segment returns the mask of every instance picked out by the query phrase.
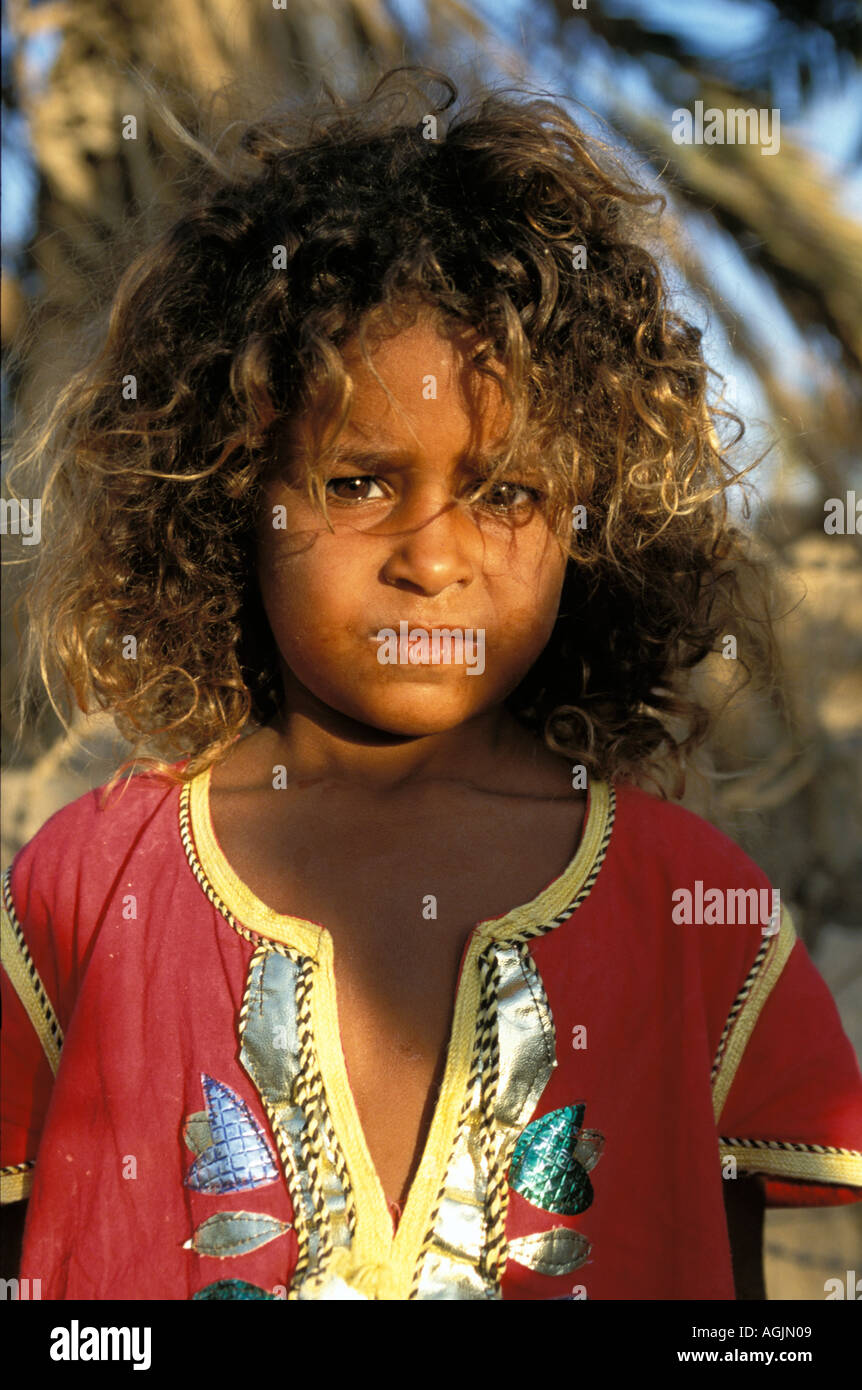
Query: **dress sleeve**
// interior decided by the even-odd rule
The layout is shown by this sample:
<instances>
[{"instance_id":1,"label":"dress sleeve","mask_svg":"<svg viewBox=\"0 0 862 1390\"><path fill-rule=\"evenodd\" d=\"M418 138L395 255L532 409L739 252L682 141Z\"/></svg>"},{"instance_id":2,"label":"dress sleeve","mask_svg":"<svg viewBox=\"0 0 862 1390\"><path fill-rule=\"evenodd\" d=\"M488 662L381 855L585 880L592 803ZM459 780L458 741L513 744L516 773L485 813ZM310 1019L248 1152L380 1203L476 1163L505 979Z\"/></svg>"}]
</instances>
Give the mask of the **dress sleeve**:
<instances>
[{"instance_id":1,"label":"dress sleeve","mask_svg":"<svg viewBox=\"0 0 862 1390\"><path fill-rule=\"evenodd\" d=\"M862 1200L862 1075L852 1046L843 1029L834 1000L801 941L797 940L790 914L782 908L780 931L760 944L728 1015L713 1066L713 1097L721 1160L733 1157L739 1171L763 1175L768 1207L836 1206Z\"/></svg>"},{"instance_id":2,"label":"dress sleeve","mask_svg":"<svg viewBox=\"0 0 862 1390\"><path fill-rule=\"evenodd\" d=\"M21 858L4 877L0 945L0 1004L0 1072L2 1076L2 1113L0 1117L0 1199L4 1205L30 1196L38 1147L60 1057L63 1034L55 1003L61 996L58 962L49 917L25 890L23 898L32 904L32 916L22 908L20 919L12 886L13 881L26 887L26 873L18 872Z\"/></svg>"}]
</instances>

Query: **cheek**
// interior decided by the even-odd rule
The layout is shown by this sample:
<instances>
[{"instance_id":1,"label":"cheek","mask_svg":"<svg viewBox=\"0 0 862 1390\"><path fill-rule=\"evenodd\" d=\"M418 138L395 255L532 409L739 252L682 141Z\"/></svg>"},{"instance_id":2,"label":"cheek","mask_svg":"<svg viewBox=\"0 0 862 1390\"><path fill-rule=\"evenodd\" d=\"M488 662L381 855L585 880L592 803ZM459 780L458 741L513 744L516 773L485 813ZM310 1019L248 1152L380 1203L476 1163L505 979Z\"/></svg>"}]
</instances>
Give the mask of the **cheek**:
<instances>
[{"instance_id":1,"label":"cheek","mask_svg":"<svg viewBox=\"0 0 862 1390\"><path fill-rule=\"evenodd\" d=\"M326 543L332 540L328 533L297 532L290 538L280 531L275 538L263 537L258 550L258 579L264 607L272 630L283 656L289 661L303 652L310 654L321 648L333 648L347 629L361 591L359 579L344 547Z\"/></svg>"},{"instance_id":2,"label":"cheek","mask_svg":"<svg viewBox=\"0 0 862 1390\"><path fill-rule=\"evenodd\" d=\"M502 607L508 609L508 622L504 616L501 626L526 638L529 645L539 644L539 650L549 638L558 613L566 570L566 558L549 538L540 538L509 563L500 593Z\"/></svg>"}]
</instances>

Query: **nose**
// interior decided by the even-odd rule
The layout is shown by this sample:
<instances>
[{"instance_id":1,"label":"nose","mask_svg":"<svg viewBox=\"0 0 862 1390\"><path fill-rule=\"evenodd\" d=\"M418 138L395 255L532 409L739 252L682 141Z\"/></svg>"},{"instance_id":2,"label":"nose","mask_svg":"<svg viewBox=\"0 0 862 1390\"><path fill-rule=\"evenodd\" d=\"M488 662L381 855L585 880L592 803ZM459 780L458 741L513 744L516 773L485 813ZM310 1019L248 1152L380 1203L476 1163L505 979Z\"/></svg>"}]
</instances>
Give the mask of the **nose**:
<instances>
[{"instance_id":1,"label":"nose","mask_svg":"<svg viewBox=\"0 0 862 1390\"><path fill-rule=\"evenodd\" d=\"M399 519L397 531L389 537L391 548L382 569L382 580L393 586L433 597L454 584L465 586L473 581L476 563L477 528L465 510L449 496L443 497L437 492L436 496L419 500Z\"/></svg>"}]
</instances>

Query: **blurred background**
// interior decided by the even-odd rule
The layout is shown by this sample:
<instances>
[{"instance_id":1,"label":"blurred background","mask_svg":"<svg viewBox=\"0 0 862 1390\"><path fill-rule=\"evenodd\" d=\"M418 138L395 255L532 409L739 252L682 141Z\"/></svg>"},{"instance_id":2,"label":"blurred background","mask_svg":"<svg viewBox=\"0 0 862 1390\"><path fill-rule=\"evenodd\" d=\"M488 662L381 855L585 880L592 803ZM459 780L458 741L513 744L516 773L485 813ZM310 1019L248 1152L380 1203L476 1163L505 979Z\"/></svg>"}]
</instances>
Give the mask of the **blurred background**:
<instances>
[{"instance_id":1,"label":"blurred background","mask_svg":"<svg viewBox=\"0 0 862 1390\"><path fill-rule=\"evenodd\" d=\"M754 474L759 497L751 520L786 598L781 631L790 718L768 693L747 692L722 718L687 789L686 803L732 835L770 874L835 997L847 1032L862 1054L862 528L854 530L855 497L862 503L862 69L862 10L852 0L491 0L7 0L2 17L2 402L4 439L13 445L17 427L59 387L74 333L112 272L128 221L170 201L188 152L149 102L140 72L168 93L179 120L191 122L214 92L239 79L293 99L317 93L321 79L343 92L368 89L384 69L407 62L429 63L451 73L464 93L482 81L537 85L553 93L587 131L613 143L634 173L668 198L661 255L679 310L702 328L707 359L717 372L715 396L744 417L748 458L769 450ZM3 612L2 685L3 756L2 866L58 807L105 780L125 755L105 720L93 720L66 736L51 713L18 737L14 711L18 641L10 608L24 571L13 563ZM862 1205L847 1209L767 1214L767 1289L770 1298L823 1299L825 1279L862 1269ZM751 144L675 144L672 112L700 100L705 107L779 110L780 151L770 156ZM840 499L848 519L843 534L824 530L829 499ZM720 691L726 665L716 656L697 677ZM5 538L13 561L28 558L18 537ZM137 118L137 140L122 138L123 117Z\"/></svg>"}]
</instances>

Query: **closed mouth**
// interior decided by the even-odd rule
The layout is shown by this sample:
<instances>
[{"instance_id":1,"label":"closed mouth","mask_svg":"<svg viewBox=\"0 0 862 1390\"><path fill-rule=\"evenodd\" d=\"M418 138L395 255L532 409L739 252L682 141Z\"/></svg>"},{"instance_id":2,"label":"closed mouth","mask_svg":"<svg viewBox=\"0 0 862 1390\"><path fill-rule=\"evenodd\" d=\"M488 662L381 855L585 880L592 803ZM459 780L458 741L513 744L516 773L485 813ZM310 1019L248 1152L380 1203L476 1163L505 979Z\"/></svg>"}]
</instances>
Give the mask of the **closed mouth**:
<instances>
[{"instance_id":1,"label":"closed mouth","mask_svg":"<svg viewBox=\"0 0 862 1390\"><path fill-rule=\"evenodd\" d=\"M383 624L369 632L368 636L373 640L382 640L379 634L393 632L399 635L400 629L400 621L404 621L409 635L413 633L425 633L431 635L445 631L456 633L475 632L479 630L474 626L457 623L443 622L433 625L406 622L405 619L388 624Z\"/></svg>"}]
</instances>

